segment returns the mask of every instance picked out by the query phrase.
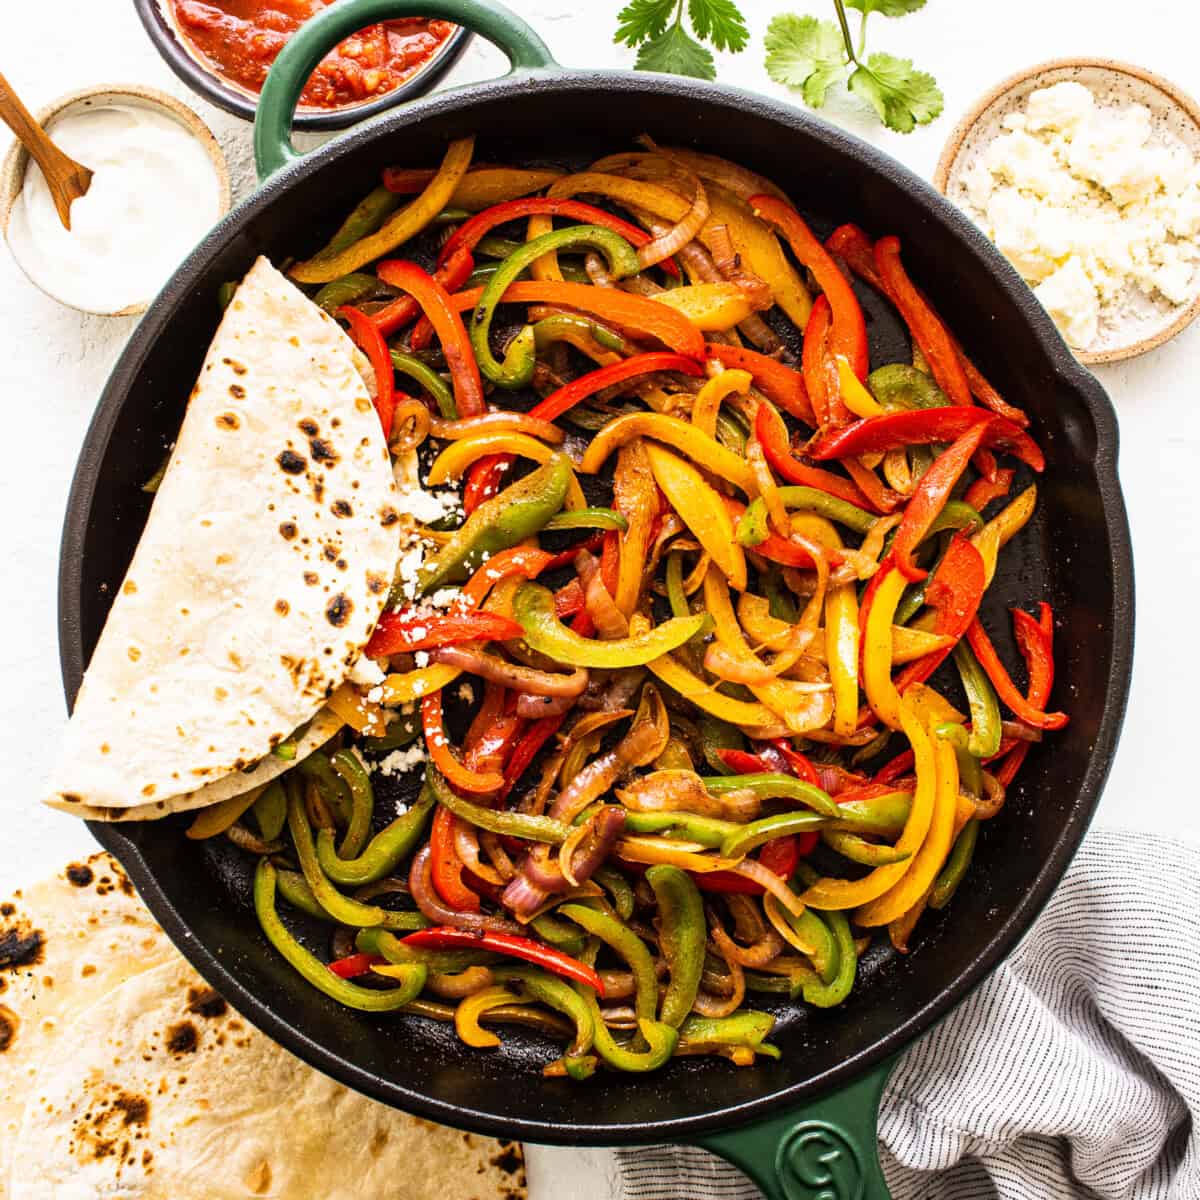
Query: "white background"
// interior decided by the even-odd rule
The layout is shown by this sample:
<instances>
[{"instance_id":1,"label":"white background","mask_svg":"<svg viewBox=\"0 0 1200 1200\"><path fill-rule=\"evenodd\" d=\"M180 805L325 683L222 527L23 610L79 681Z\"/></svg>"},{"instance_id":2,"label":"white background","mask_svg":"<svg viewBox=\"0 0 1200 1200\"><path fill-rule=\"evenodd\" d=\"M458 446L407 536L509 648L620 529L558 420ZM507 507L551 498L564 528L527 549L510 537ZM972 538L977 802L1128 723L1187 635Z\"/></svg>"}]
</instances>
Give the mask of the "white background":
<instances>
[{"instance_id":1,"label":"white background","mask_svg":"<svg viewBox=\"0 0 1200 1200\"><path fill-rule=\"evenodd\" d=\"M59 532L75 458L100 388L136 320L83 317L40 295L0 250L0 394L6 426L0 480L7 582L0 592L0 799L5 819L0 845L0 893L57 866L90 846L85 827L38 804L39 788L66 719L57 661L56 582ZM1134 682L1124 736L1097 819L1099 825L1147 828L1200 840L1200 798L1194 785L1200 687L1200 505L1200 402L1196 377L1200 322L1169 345L1137 361L1095 370L1118 408L1122 434L1121 470L1133 533L1137 580L1137 643ZM954 124L977 95L1010 73L1054 56L1113 56L1160 72L1194 94L1200 91L1195 48L1200 21L1185 3L1157 0L930 0L925 10L899 21L871 18L870 47L908 56L936 76L946 95L945 114L931 126L904 137L880 129L848 100L831 104L824 115L885 148L927 179ZM212 126L228 155L237 199L253 189L249 127L191 96L161 62L140 28L130 0L45 0L5 6L0 68L33 109L67 91L89 84L135 82L157 86L188 100ZM535 26L563 65L584 67L628 66L633 54L610 42L621 0L509 0L510 6ZM615 1194L611 1158L602 1152L535 1152L534 1195L593 1200ZM751 47L739 55L719 55L720 80L787 98L764 72L762 40L769 19L781 10L832 15L830 0L739 0L752 31ZM501 55L477 40L442 85L492 77L504 68Z\"/></svg>"}]
</instances>

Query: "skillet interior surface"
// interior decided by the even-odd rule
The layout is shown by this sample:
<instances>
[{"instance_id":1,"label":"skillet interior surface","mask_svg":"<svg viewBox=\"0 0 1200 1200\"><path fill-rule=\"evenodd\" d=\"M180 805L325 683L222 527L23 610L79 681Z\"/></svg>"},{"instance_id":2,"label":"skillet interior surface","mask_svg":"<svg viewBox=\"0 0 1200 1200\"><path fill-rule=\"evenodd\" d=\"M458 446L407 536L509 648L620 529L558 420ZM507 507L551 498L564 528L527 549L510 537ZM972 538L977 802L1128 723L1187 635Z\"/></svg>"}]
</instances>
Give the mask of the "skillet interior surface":
<instances>
[{"instance_id":1,"label":"skillet interior surface","mask_svg":"<svg viewBox=\"0 0 1200 1200\"><path fill-rule=\"evenodd\" d=\"M248 868L233 852L199 850L183 839L184 819L92 830L126 864L144 897L183 952L243 1013L289 1049L351 1086L401 1108L464 1127L537 1141L609 1143L677 1139L761 1117L841 1083L901 1047L979 983L1013 945L1052 892L1085 830L1109 767L1124 709L1132 652L1132 562L1116 471L1116 425L1110 404L1095 380L1079 368L1024 285L975 230L928 187L895 163L822 122L748 94L661 77L567 72L534 74L434 97L365 127L275 178L221 224L184 265L148 313L110 380L85 443L69 503L60 580L61 653L65 688L72 698L142 528L150 499L140 491L177 433L187 395L217 323L216 286L241 277L259 252L278 260L313 252L387 164L422 165L438 161L448 137L477 133L477 160L579 163L628 146L639 132L725 156L774 178L823 235L843 220L902 238L906 263L986 373L1009 400L1029 410L1049 461L1036 518L1006 551L985 610L1005 656L1015 662L1006 610L1049 599L1058 615L1056 704L1072 712L1071 726L1034 749L1002 815L985 824L969 881L946 911L923 918L912 954L868 956L851 999L834 1012L778 1007L781 1060L737 1070L722 1060L678 1060L649 1077L601 1073L584 1085L542 1078L538 1067L555 1055L548 1043L510 1032L500 1051L472 1052L445 1027L417 1018L375 1018L345 1010L311 989L264 943L249 905ZM889 307L864 290L874 365L906 354L908 342Z\"/></svg>"}]
</instances>

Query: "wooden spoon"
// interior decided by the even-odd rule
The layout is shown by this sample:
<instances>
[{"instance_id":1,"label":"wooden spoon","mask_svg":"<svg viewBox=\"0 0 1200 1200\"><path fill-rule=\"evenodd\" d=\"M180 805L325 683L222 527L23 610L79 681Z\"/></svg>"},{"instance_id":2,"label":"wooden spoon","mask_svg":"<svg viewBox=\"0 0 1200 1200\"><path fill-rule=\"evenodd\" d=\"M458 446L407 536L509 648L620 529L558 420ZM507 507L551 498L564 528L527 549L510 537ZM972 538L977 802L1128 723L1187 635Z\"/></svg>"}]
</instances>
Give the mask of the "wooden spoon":
<instances>
[{"instance_id":1,"label":"wooden spoon","mask_svg":"<svg viewBox=\"0 0 1200 1200\"><path fill-rule=\"evenodd\" d=\"M11 129L41 168L62 224L67 230L71 230L70 209L72 202L88 192L94 173L58 148L29 112L1 73L0 76L0 117Z\"/></svg>"}]
</instances>

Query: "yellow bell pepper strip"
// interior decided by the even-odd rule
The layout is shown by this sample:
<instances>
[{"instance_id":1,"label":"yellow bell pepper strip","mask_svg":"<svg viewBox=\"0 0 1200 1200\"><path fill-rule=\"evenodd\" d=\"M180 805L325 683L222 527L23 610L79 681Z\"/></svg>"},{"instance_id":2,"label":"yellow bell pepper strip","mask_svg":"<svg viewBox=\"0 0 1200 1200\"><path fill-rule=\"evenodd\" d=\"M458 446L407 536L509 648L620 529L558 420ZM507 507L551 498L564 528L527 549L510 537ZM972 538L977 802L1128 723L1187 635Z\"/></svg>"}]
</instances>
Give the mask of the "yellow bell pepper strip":
<instances>
[{"instance_id":1,"label":"yellow bell pepper strip","mask_svg":"<svg viewBox=\"0 0 1200 1200\"><path fill-rule=\"evenodd\" d=\"M389 215L399 207L400 201L385 186L378 186L371 191L350 213L332 237L327 245L316 257L325 258L345 249L380 228ZM435 171L430 171L427 182L433 178Z\"/></svg>"},{"instance_id":2,"label":"yellow bell pepper strip","mask_svg":"<svg viewBox=\"0 0 1200 1200\"><path fill-rule=\"evenodd\" d=\"M656 626L622 639L600 641L582 637L562 624L555 614L553 593L539 584L525 581L518 589L513 599L513 616L525 631L525 641L531 648L564 665L610 669L647 665L681 645L702 629L708 620L704 613L687 618L672 618Z\"/></svg>"},{"instance_id":3,"label":"yellow bell pepper strip","mask_svg":"<svg viewBox=\"0 0 1200 1200\"><path fill-rule=\"evenodd\" d=\"M1032 484L1019 495L970 539L971 543L980 553L984 560L985 576L985 586L989 586L995 573L999 550L1021 531L1028 522L1036 508L1037 496L1037 484Z\"/></svg>"},{"instance_id":4,"label":"yellow bell pepper strip","mask_svg":"<svg viewBox=\"0 0 1200 1200\"><path fill-rule=\"evenodd\" d=\"M905 700L911 707L923 724L927 725L932 721L939 725L948 724L960 725L967 719L938 692L920 682L913 682L904 692Z\"/></svg>"},{"instance_id":5,"label":"yellow bell pepper strip","mask_svg":"<svg viewBox=\"0 0 1200 1200\"><path fill-rule=\"evenodd\" d=\"M662 682L696 707L730 724L753 730L757 728L774 726L778 722L774 712L762 704L745 701L724 695L669 655L664 655L646 663L647 668ZM639 619L635 617L630 630L635 631Z\"/></svg>"},{"instance_id":6,"label":"yellow bell pepper strip","mask_svg":"<svg viewBox=\"0 0 1200 1200\"><path fill-rule=\"evenodd\" d=\"M742 548L735 538L732 520L724 501L692 465L654 442L647 442L645 452L656 482L675 510L735 589L741 591L747 586L747 566Z\"/></svg>"},{"instance_id":7,"label":"yellow bell pepper strip","mask_svg":"<svg viewBox=\"0 0 1200 1200\"><path fill-rule=\"evenodd\" d=\"M753 471L741 458L704 434L690 423L679 418L655 413L631 413L610 422L592 439L578 467L585 474L595 474L614 450L637 437L646 437L669 445L715 476L729 481L752 497L756 492Z\"/></svg>"},{"instance_id":8,"label":"yellow bell pepper strip","mask_svg":"<svg viewBox=\"0 0 1200 1200\"><path fill-rule=\"evenodd\" d=\"M526 169L500 166L477 166L468 170L454 189L448 208L474 212L536 192L551 185L562 176L562 171L551 168ZM383 173L383 186L390 192L400 195L417 194L430 183L436 173L432 168L386 168Z\"/></svg>"},{"instance_id":9,"label":"yellow bell pepper strip","mask_svg":"<svg viewBox=\"0 0 1200 1200\"><path fill-rule=\"evenodd\" d=\"M636 441L620 448L613 478L613 504L624 516L626 527L619 541L617 586L613 598L616 607L627 621L636 609L640 598L653 531L659 512L659 497L645 443ZM686 616L691 613L676 614Z\"/></svg>"},{"instance_id":10,"label":"yellow bell pepper strip","mask_svg":"<svg viewBox=\"0 0 1200 1200\"><path fill-rule=\"evenodd\" d=\"M186 831L187 838L194 840L204 840L221 834L231 827L253 806L270 785L265 784L253 788L240 795L229 798L200 811Z\"/></svg>"},{"instance_id":11,"label":"yellow bell pepper strip","mask_svg":"<svg viewBox=\"0 0 1200 1200\"><path fill-rule=\"evenodd\" d=\"M906 586L905 578L897 569L889 565L878 587L874 590L867 615L863 641L863 683L868 704L879 719L894 731L902 728L902 699L892 680L892 626L896 608Z\"/></svg>"},{"instance_id":12,"label":"yellow bell pepper strip","mask_svg":"<svg viewBox=\"0 0 1200 1200\"><path fill-rule=\"evenodd\" d=\"M703 874L727 871L739 865L741 859L729 859L700 853L705 848L694 842L685 842L659 837L635 836L624 837L616 844L615 852L618 857L628 862L650 865L667 864L679 867L689 872Z\"/></svg>"},{"instance_id":13,"label":"yellow bell pepper strip","mask_svg":"<svg viewBox=\"0 0 1200 1200\"><path fill-rule=\"evenodd\" d=\"M710 282L680 287L652 295L655 301L667 305L682 314L696 327L705 332L725 332L735 327L759 309L752 303L749 293L737 284L730 282Z\"/></svg>"},{"instance_id":14,"label":"yellow bell pepper strip","mask_svg":"<svg viewBox=\"0 0 1200 1200\"><path fill-rule=\"evenodd\" d=\"M422 193L412 203L389 217L378 230L331 254L324 254L294 265L289 272L292 278L303 284L324 284L350 273L382 257L414 237L428 226L449 203L458 185L466 173L473 154L474 138L468 137L451 142L441 165Z\"/></svg>"},{"instance_id":15,"label":"yellow bell pepper strip","mask_svg":"<svg viewBox=\"0 0 1200 1200\"><path fill-rule=\"evenodd\" d=\"M861 418L865 418L883 414L885 410L857 377L845 359L839 358L836 363L842 401L852 414Z\"/></svg>"},{"instance_id":16,"label":"yellow bell pepper strip","mask_svg":"<svg viewBox=\"0 0 1200 1200\"><path fill-rule=\"evenodd\" d=\"M942 869L951 848L958 797L959 774L954 747L950 741L935 734L932 740L936 780L934 808L928 832L910 863L896 865L902 868L907 867L902 876L888 891L857 909L854 919L856 924L866 927L883 926L899 918L923 898Z\"/></svg>"},{"instance_id":17,"label":"yellow bell pepper strip","mask_svg":"<svg viewBox=\"0 0 1200 1200\"><path fill-rule=\"evenodd\" d=\"M444 664L433 664L424 668L419 668L407 673L388 675L381 686L384 692L383 702L388 705L399 705L409 703L442 688L452 682L462 674L462 669Z\"/></svg>"},{"instance_id":18,"label":"yellow bell pepper strip","mask_svg":"<svg viewBox=\"0 0 1200 1200\"><path fill-rule=\"evenodd\" d=\"M373 736L381 736L386 731L386 718L380 706L367 700L349 683L344 683L327 698L326 706L347 725L354 729L357 733Z\"/></svg>"},{"instance_id":19,"label":"yellow bell pepper strip","mask_svg":"<svg viewBox=\"0 0 1200 1200\"><path fill-rule=\"evenodd\" d=\"M693 425L708 437L716 438L717 418L722 402L731 394L746 395L754 379L748 371L727 368L708 380L693 400L691 419Z\"/></svg>"},{"instance_id":20,"label":"yellow bell pepper strip","mask_svg":"<svg viewBox=\"0 0 1200 1200\"><path fill-rule=\"evenodd\" d=\"M542 442L526 434L506 431L494 431L451 442L437 457L429 468L428 486L437 486L460 479L472 464L495 453L507 453L526 458L543 465L561 458L561 453L548 447ZM572 470L564 503L571 511L587 508L586 500Z\"/></svg>"},{"instance_id":21,"label":"yellow bell pepper strip","mask_svg":"<svg viewBox=\"0 0 1200 1200\"><path fill-rule=\"evenodd\" d=\"M847 737L853 734L858 724L860 638L857 593L853 582L829 587L825 604L825 644L826 656L834 698L833 732L839 736Z\"/></svg>"},{"instance_id":22,"label":"yellow bell pepper strip","mask_svg":"<svg viewBox=\"0 0 1200 1200\"><path fill-rule=\"evenodd\" d=\"M479 1026L479 1017L491 1009L504 1005L518 1003L519 999L515 994L499 986L491 986L464 998L456 1007L454 1020L456 1035L467 1045L478 1049L499 1047L500 1038Z\"/></svg>"},{"instance_id":23,"label":"yellow bell pepper strip","mask_svg":"<svg viewBox=\"0 0 1200 1200\"><path fill-rule=\"evenodd\" d=\"M903 731L910 741L915 760L916 787L907 819L895 849L915 855L921 848L929 832L936 804L939 774L931 739L907 704L900 703L900 715ZM910 859L876 868L859 880L850 880L826 877L811 885L800 898L805 905L819 910L860 908L883 895L899 882L909 868ZM953 762L953 751L950 747L950 757Z\"/></svg>"}]
</instances>

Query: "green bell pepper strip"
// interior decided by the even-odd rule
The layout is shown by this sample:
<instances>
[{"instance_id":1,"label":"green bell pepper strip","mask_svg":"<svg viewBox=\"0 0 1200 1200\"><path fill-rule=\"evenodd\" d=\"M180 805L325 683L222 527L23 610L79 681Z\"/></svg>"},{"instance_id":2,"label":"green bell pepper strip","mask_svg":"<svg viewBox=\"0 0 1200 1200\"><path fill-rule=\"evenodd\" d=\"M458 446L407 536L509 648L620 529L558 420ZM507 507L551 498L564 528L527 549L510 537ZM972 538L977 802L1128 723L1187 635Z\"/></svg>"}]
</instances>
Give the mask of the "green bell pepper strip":
<instances>
[{"instance_id":1,"label":"green bell pepper strip","mask_svg":"<svg viewBox=\"0 0 1200 1200\"><path fill-rule=\"evenodd\" d=\"M851 755L850 764L852 769L871 761L883 752L894 731L884 727L872 740L859 748Z\"/></svg>"},{"instance_id":2,"label":"green bell pepper strip","mask_svg":"<svg viewBox=\"0 0 1200 1200\"><path fill-rule=\"evenodd\" d=\"M389 215L399 207L400 197L381 186L372 190L351 212L323 250L315 258L331 257L378 230Z\"/></svg>"},{"instance_id":3,"label":"green bell pepper strip","mask_svg":"<svg viewBox=\"0 0 1200 1200\"><path fill-rule=\"evenodd\" d=\"M486 285L499 268L499 263L493 262L480 265L475 267L464 283L464 289L470 290L476 287L482 287Z\"/></svg>"},{"instance_id":4,"label":"green bell pepper strip","mask_svg":"<svg viewBox=\"0 0 1200 1200\"><path fill-rule=\"evenodd\" d=\"M494 969L493 973L498 983L517 983L534 999L562 1013L575 1025L575 1038L567 1052L567 1058L577 1058L585 1055L594 1043L598 1023L598 1006L593 999L594 1011L586 1002L584 993L592 993L582 985L573 986L535 967L519 966L502 966Z\"/></svg>"},{"instance_id":5,"label":"green bell pepper strip","mask_svg":"<svg viewBox=\"0 0 1200 1200\"><path fill-rule=\"evenodd\" d=\"M253 812L263 840L269 842L274 841L281 836L286 821L287 803L282 783L277 778L266 788L253 805Z\"/></svg>"},{"instance_id":6,"label":"green bell pepper strip","mask_svg":"<svg viewBox=\"0 0 1200 1200\"><path fill-rule=\"evenodd\" d=\"M895 363L883 366L870 373L867 378L867 387L878 402L887 411L893 411L945 407L951 403L930 375L908 364Z\"/></svg>"},{"instance_id":7,"label":"green bell pepper strip","mask_svg":"<svg viewBox=\"0 0 1200 1200\"><path fill-rule=\"evenodd\" d=\"M911 851L899 850L895 846L869 842L857 834L840 830L824 829L821 836L826 845L852 862L873 867L904 861L911 857Z\"/></svg>"},{"instance_id":8,"label":"green bell pepper strip","mask_svg":"<svg viewBox=\"0 0 1200 1200\"><path fill-rule=\"evenodd\" d=\"M539 532L562 507L572 478L572 464L565 455L555 454L549 461L479 505L432 559L422 567L419 578L420 592L426 593L446 584L464 580L490 555L512 547ZM553 599L551 595L551 616L553 612Z\"/></svg>"},{"instance_id":9,"label":"green bell pepper strip","mask_svg":"<svg viewBox=\"0 0 1200 1200\"><path fill-rule=\"evenodd\" d=\"M332 316L339 308L346 305L352 305L378 291L381 285L379 279L373 275L355 272L341 277L322 286L313 298L314 303Z\"/></svg>"},{"instance_id":10,"label":"green bell pepper strip","mask_svg":"<svg viewBox=\"0 0 1200 1200\"><path fill-rule=\"evenodd\" d=\"M370 836L371 824L374 812L374 794L369 775L356 755L347 749L339 749L330 758L331 766L350 791L351 799L351 816L342 844L338 849L338 856L345 859L353 858L362 852Z\"/></svg>"},{"instance_id":11,"label":"green bell pepper strip","mask_svg":"<svg viewBox=\"0 0 1200 1200\"><path fill-rule=\"evenodd\" d=\"M569 903L559 907L557 912L573 921L606 944L629 965L635 979L635 1011L640 1020L654 1021L658 1005L657 977L653 958L648 948L639 936L612 915L578 903Z\"/></svg>"},{"instance_id":12,"label":"green bell pepper strip","mask_svg":"<svg viewBox=\"0 0 1200 1200\"><path fill-rule=\"evenodd\" d=\"M491 952L474 950L440 951L408 946L391 933L378 928L360 929L355 938L355 946L359 952L382 957L392 965L423 964L431 973L457 973L475 966L489 966L501 960L500 956Z\"/></svg>"},{"instance_id":13,"label":"green bell pepper strip","mask_svg":"<svg viewBox=\"0 0 1200 1200\"><path fill-rule=\"evenodd\" d=\"M237 290L240 285L239 281L226 281L219 285L217 291L217 302L219 311L224 312L231 303Z\"/></svg>"},{"instance_id":14,"label":"green bell pepper strip","mask_svg":"<svg viewBox=\"0 0 1200 1200\"><path fill-rule=\"evenodd\" d=\"M360 738L358 744L361 749L372 754L381 754L410 745L422 732L420 714L414 713L409 715L402 715L388 723L385 733L381 736Z\"/></svg>"},{"instance_id":15,"label":"green bell pepper strip","mask_svg":"<svg viewBox=\"0 0 1200 1200\"><path fill-rule=\"evenodd\" d=\"M976 509L961 500L949 500L930 525L923 541L927 541L936 534L949 530L961 530L966 533L973 533L983 528L984 519Z\"/></svg>"},{"instance_id":16,"label":"green bell pepper strip","mask_svg":"<svg viewBox=\"0 0 1200 1200\"><path fill-rule=\"evenodd\" d=\"M740 858L767 842L777 838L822 828L829 820L819 813L805 811L780 813L740 826L723 841L720 848L721 856L727 858Z\"/></svg>"},{"instance_id":17,"label":"green bell pepper strip","mask_svg":"<svg viewBox=\"0 0 1200 1200\"><path fill-rule=\"evenodd\" d=\"M821 914L829 926L838 948L839 956L837 975L829 982L808 982L802 989L803 998L808 1003L817 1007L827 1008L836 1006L846 999L852 989L857 969L857 955L850 926L844 914L836 909Z\"/></svg>"},{"instance_id":18,"label":"green bell pepper strip","mask_svg":"<svg viewBox=\"0 0 1200 1200\"><path fill-rule=\"evenodd\" d=\"M790 485L778 488L779 495L785 507L815 513L833 522L847 527L861 534L867 533L878 518L874 515L846 501L814 488L801 485ZM764 500L760 496L748 506L741 518L737 530L738 541L745 546L752 547L764 541L771 533Z\"/></svg>"},{"instance_id":19,"label":"green bell pepper strip","mask_svg":"<svg viewBox=\"0 0 1200 1200\"><path fill-rule=\"evenodd\" d=\"M592 1019L595 1031L594 1046L600 1057L612 1068L629 1073L643 1073L658 1069L670 1059L678 1043L679 1035L676 1029L658 1021L638 1019L639 1030L647 1046L646 1050L634 1050L618 1043L604 1023L594 991L581 985L576 985L576 990L582 999Z\"/></svg>"},{"instance_id":20,"label":"green bell pepper strip","mask_svg":"<svg viewBox=\"0 0 1200 1200\"><path fill-rule=\"evenodd\" d=\"M711 795L720 796L736 790L747 789L754 792L760 799L787 799L803 804L812 810L826 816L835 817L839 815L839 806L824 790L790 775L779 773L754 773L748 774L707 777L702 780Z\"/></svg>"},{"instance_id":21,"label":"green bell pepper strip","mask_svg":"<svg viewBox=\"0 0 1200 1200\"><path fill-rule=\"evenodd\" d=\"M627 531L629 522L623 515L610 508L602 507L590 507L577 510L562 512L551 518L544 527L547 530L593 529Z\"/></svg>"},{"instance_id":22,"label":"green bell pepper strip","mask_svg":"<svg viewBox=\"0 0 1200 1200\"><path fill-rule=\"evenodd\" d=\"M361 886L378 881L391 873L413 850L422 836L435 802L433 792L426 786L410 808L377 833L357 858L343 859L336 854L332 831L323 830L318 834L317 845L318 862L328 879L344 886Z\"/></svg>"},{"instance_id":23,"label":"green bell pepper strip","mask_svg":"<svg viewBox=\"0 0 1200 1200\"><path fill-rule=\"evenodd\" d=\"M352 799L350 788L341 777L335 772L329 759L323 751L316 751L304 759L299 765L300 775L316 784L322 798L340 825L348 825L351 819Z\"/></svg>"},{"instance_id":24,"label":"green bell pepper strip","mask_svg":"<svg viewBox=\"0 0 1200 1200\"><path fill-rule=\"evenodd\" d=\"M558 919L550 913L546 912L534 917L530 923L531 928L545 941L556 948L573 957L579 958L586 948L587 938L575 925Z\"/></svg>"},{"instance_id":25,"label":"green bell pepper strip","mask_svg":"<svg viewBox=\"0 0 1200 1200\"><path fill-rule=\"evenodd\" d=\"M979 834L979 821L971 818L960 832L942 870L936 880L929 899L929 907L939 911L950 902L966 874L972 860Z\"/></svg>"},{"instance_id":26,"label":"green bell pepper strip","mask_svg":"<svg viewBox=\"0 0 1200 1200\"><path fill-rule=\"evenodd\" d=\"M972 727L968 742L969 751L980 760L991 758L998 752L1002 733L999 703L995 690L969 645L963 640L954 647L953 656L969 705Z\"/></svg>"},{"instance_id":27,"label":"green bell pepper strip","mask_svg":"<svg viewBox=\"0 0 1200 1200\"><path fill-rule=\"evenodd\" d=\"M397 987L387 990L368 989L339 978L319 959L299 943L284 926L277 913L275 903L277 871L266 857L259 860L254 881L254 903L256 914L266 937L278 953L308 982L333 999L350 1008L370 1012L394 1011L414 1000L424 987L428 970L421 964L412 964Z\"/></svg>"},{"instance_id":28,"label":"green bell pepper strip","mask_svg":"<svg viewBox=\"0 0 1200 1200\"><path fill-rule=\"evenodd\" d=\"M392 348L390 354L393 368L419 384L435 401L442 417L447 420L455 420L458 416L456 403L451 388L430 365L408 353Z\"/></svg>"},{"instance_id":29,"label":"green bell pepper strip","mask_svg":"<svg viewBox=\"0 0 1200 1200\"><path fill-rule=\"evenodd\" d=\"M533 325L535 346L540 351L570 334L579 334L589 336L604 348L616 352L627 349L627 345L623 338L609 330L585 318L563 313L542 319Z\"/></svg>"},{"instance_id":30,"label":"green bell pepper strip","mask_svg":"<svg viewBox=\"0 0 1200 1200\"><path fill-rule=\"evenodd\" d=\"M753 1010L744 1010L727 1017L715 1018L692 1016L686 1020L680 1030L679 1053L702 1053L719 1047L744 1047L764 1056L777 1059L781 1057L780 1050L764 1040L774 1028L775 1019L773 1015Z\"/></svg>"},{"instance_id":31,"label":"green bell pepper strip","mask_svg":"<svg viewBox=\"0 0 1200 1200\"><path fill-rule=\"evenodd\" d=\"M635 905L635 895L632 887L622 873L613 867L602 866L592 873L592 880L609 892L612 897L614 909L622 920L627 920L632 916Z\"/></svg>"},{"instance_id":32,"label":"green bell pepper strip","mask_svg":"<svg viewBox=\"0 0 1200 1200\"><path fill-rule=\"evenodd\" d=\"M474 248L477 255L501 260L506 259L522 247L524 243L511 239L490 235L482 238L476 244Z\"/></svg>"},{"instance_id":33,"label":"green bell pepper strip","mask_svg":"<svg viewBox=\"0 0 1200 1200\"><path fill-rule=\"evenodd\" d=\"M911 793L896 791L868 799L846 802L839 805L839 819L830 823L831 829L884 836L895 836L901 833L909 815L912 800Z\"/></svg>"},{"instance_id":34,"label":"green bell pepper strip","mask_svg":"<svg viewBox=\"0 0 1200 1200\"><path fill-rule=\"evenodd\" d=\"M744 453L748 438L748 433L745 427L725 410L720 410L716 419L716 436L720 444L740 455Z\"/></svg>"},{"instance_id":35,"label":"green bell pepper strip","mask_svg":"<svg viewBox=\"0 0 1200 1200\"><path fill-rule=\"evenodd\" d=\"M744 750L745 740L743 734L737 727L710 714L705 714L698 723L702 753L707 764L720 775L734 775L734 770L725 764L720 752L724 750Z\"/></svg>"},{"instance_id":36,"label":"green bell pepper strip","mask_svg":"<svg viewBox=\"0 0 1200 1200\"><path fill-rule=\"evenodd\" d=\"M603 641L585 638L562 624L555 614L553 593L538 583L526 582L516 592L513 602L513 616L525 631L525 642L533 649L564 665L605 669L642 666L676 649L706 626L710 618L704 613L686 618L672 618L641 633L626 638Z\"/></svg>"},{"instance_id":37,"label":"green bell pepper strip","mask_svg":"<svg viewBox=\"0 0 1200 1200\"><path fill-rule=\"evenodd\" d=\"M830 985L836 977L841 963L841 951L838 943L827 925L818 914L806 908L798 918L782 909L784 919L788 920L800 939L811 947L808 956L821 982ZM805 981L815 984L817 980Z\"/></svg>"},{"instance_id":38,"label":"green bell pepper strip","mask_svg":"<svg viewBox=\"0 0 1200 1200\"><path fill-rule=\"evenodd\" d=\"M958 766L960 785L975 798L983 795L982 767L978 758L971 752L969 735L963 726L955 722L947 722L938 725L935 731L936 735L950 741L954 748Z\"/></svg>"},{"instance_id":39,"label":"green bell pepper strip","mask_svg":"<svg viewBox=\"0 0 1200 1200\"><path fill-rule=\"evenodd\" d=\"M573 829L567 823L545 816L492 809L467 801L454 792L441 774L431 766L427 773L427 779L437 801L456 816L475 826L497 834L556 845L565 841Z\"/></svg>"},{"instance_id":40,"label":"green bell pepper strip","mask_svg":"<svg viewBox=\"0 0 1200 1200\"><path fill-rule=\"evenodd\" d=\"M682 811L651 812L641 813L626 810L626 830L631 833L643 835L652 834L663 834L669 838L696 842L707 848L716 848L746 827L736 823Z\"/></svg>"},{"instance_id":41,"label":"green bell pepper strip","mask_svg":"<svg viewBox=\"0 0 1200 1200\"><path fill-rule=\"evenodd\" d=\"M674 618L686 618L692 615L683 584L683 552L673 552L668 555L665 574L666 592L669 605Z\"/></svg>"},{"instance_id":42,"label":"green bell pepper strip","mask_svg":"<svg viewBox=\"0 0 1200 1200\"><path fill-rule=\"evenodd\" d=\"M469 322L470 337L481 373L495 384L508 389L517 389L527 386L532 379L536 358L536 348L532 326L526 324L509 345L503 363L497 360L491 350L489 336L494 311L511 283L537 259L552 251L588 248L595 249L605 256L611 278L618 280L638 273L637 253L628 242L613 231L592 225L578 225L553 231L525 243L503 260L486 285Z\"/></svg>"},{"instance_id":43,"label":"green bell pepper strip","mask_svg":"<svg viewBox=\"0 0 1200 1200\"><path fill-rule=\"evenodd\" d=\"M702 900L697 886L684 870L668 865L655 865L648 870L645 877L653 891L658 905L660 947L669 968L669 982L662 999L659 1020L677 1029L689 1015L695 1002L704 965L707 930Z\"/></svg>"},{"instance_id":44,"label":"green bell pepper strip","mask_svg":"<svg viewBox=\"0 0 1200 1200\"><path fill-rule=\"evenodd\" d=\"M799 613L794 601L782 583L781 572L773 567L762 576L764 589L768 602L768 613L776 619L795 624L799 619Z\"/></svg>"},{"instance_id":45,"label":"green bell pepper strip","mask_svg":"<svg viewBox=\"0 0 1200 1200\"><path fill-rule=\"evenodd\" d=\"M312 833L305 810L300 787L294 783L288 789L288 825L299 863L306 882L317 902L338 922L349 926L366 927L383 924L386 913L380 906L362 903L344 895L335 888L321 869Z\"/></svg>"},{"instance_id":46,"label":"green bell pepper strip","mask_svg":"<svg viewBox=\"0 0 1200 1200\"><path fill-rule=\"evenodd\" d=\"M278 893L286 903L312 917L328 922L334 920L319 904L301 873L280 868L277 872L277 881Z\"/></svg>"}]
</instances>

